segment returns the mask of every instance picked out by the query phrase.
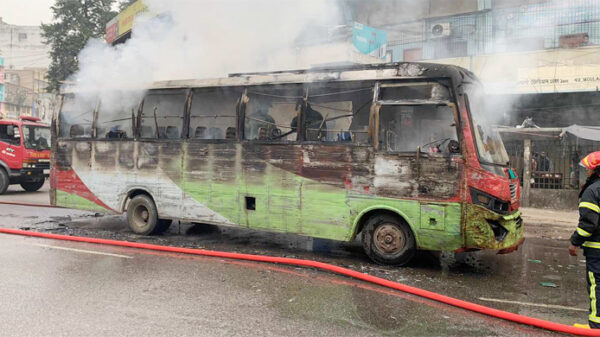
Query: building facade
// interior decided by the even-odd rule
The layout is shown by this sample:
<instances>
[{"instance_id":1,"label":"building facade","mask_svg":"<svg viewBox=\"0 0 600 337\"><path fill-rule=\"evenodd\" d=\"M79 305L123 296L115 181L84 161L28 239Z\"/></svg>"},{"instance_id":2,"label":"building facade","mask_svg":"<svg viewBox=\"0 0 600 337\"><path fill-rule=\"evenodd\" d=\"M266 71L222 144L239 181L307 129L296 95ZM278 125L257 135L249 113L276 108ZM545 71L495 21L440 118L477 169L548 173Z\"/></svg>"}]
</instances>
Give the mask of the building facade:
<instances>
[{"instance_id":1,"label":"building facade","mask_svg":"<svg viewBox=\"0 0 600 337\"><path fill-rule=\"evenodd\" d=\"M356 0L355 5L356 20L386 30L389 36L388 52L392 61L421 61L459 65L474 72L484 83L490 104L487 113L502 132L513 165L523 178L524 204L545 207L576 207L578 189L585 176L576 164L588 152L600 150L600 143L589 127L585 133L575 134L562 131L571 125L600 126L600 3L596 0L462 0L456 1L428 0L419 2L400 0L391 1L373 0L368 3Z\"/></svg>"},{"instance_id":2,"label":"building facade","mask_svg":"<svg viewBox=\"0 0 600 337\"><path fill-rule=\"evenodd\" d=\"M47 92L48 83L46 79L47 71L45 68L24 68L26 69L13 70L9 69L5 70L5 113L6 117L15 118L22 116L33 116L41 118L44 121L49 123L51 120L52 113L57 107L58 100L56 95Z\"/></svg>"},{"instance_id":3,"label":"building facade","mask_svg":"<svg viewBox=\"0 0 600 337\"><path fill-rule=\"evenodd\" d=\"M5 22L0 17L0 54L4 59L4 66L8 69L21 69L29 67L38 68L48 68L50 62L49 47L43 43L42 32L40 26L24 26L12 25Z\"/></svg>"}]
</instances>

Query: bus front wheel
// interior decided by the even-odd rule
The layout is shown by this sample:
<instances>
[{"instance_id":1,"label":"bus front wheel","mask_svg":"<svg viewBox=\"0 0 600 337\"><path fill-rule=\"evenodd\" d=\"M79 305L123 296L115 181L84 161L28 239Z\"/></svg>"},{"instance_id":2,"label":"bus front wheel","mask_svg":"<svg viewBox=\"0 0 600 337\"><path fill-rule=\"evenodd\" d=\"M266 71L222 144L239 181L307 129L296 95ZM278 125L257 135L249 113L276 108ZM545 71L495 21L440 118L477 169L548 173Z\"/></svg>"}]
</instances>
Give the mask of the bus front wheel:
<instances>
[{"instance_id":1,"label":"bus front wheel","mask_svg":"<svg viewBox=\"0 0 600 337\"><path fill-rule=\"evenodd\" d=\"M150 197L146 195L137 195L129 202L127 210L127 218L130 229L136 234L147 235L157 234L162 229L158 217L158 213L156 205Z\"/></svg>"},{"instance_id":2,"label":"bus front wheel","mask_svg":"<svg viewBox=\"0 0 600 337\"><path fill-rule=\"evenodd\" d=\"M416 252L416 245L414 236L411 229L406 222L394 216L387 214L376 215L368 219L362 233L362 241L365 252L373 261L379 264L402 266L407 264L414 256Z\"/></svg>"}]
</instances>

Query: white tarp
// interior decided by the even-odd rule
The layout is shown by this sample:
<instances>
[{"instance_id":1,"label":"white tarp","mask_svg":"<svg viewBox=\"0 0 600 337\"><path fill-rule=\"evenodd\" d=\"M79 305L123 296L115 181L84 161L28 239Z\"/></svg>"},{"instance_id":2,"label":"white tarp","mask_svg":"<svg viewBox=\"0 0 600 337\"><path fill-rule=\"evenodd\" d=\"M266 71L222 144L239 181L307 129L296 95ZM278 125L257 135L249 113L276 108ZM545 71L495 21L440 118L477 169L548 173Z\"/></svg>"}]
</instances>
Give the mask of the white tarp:
<instances>
[{"instance_id":1,"label":"white tarp","mask_svg":"<svg viewBox=\"0 0 600 337\"><path fill-rule=\"evenodd\" d=\"M566 133L572 134L574 136L578 138L594 141L600 141L600 126L588 126L572 125L563 129L562 136Z\"/></svg>"}]
</instances>

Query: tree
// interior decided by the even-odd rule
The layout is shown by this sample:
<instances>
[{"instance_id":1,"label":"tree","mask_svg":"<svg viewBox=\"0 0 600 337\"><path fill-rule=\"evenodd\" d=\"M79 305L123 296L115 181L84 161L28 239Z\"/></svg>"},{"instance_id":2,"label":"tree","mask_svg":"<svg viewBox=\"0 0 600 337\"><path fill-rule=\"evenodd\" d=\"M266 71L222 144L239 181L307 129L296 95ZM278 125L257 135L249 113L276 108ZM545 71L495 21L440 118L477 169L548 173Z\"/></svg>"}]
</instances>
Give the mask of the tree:
<instances>
[{"instance_id":1,"label":"tree","mask_svg":"<svg viewBox=\"0 0 600 337\"><path fill-rule=\"evenodd\" d=\"M100 38L104 36L106 23L119 14L112 10L117 0L57 0L52 7L54 22L50 24L42 24L42 36L50 48L51 63L48 71L49 91L55 91L59 89L62 82L78 70L78 54L83 49L90 38Z\"/></svg>"},{"instance_id":2,"label":"tree","mask_svg":"<svg viewBox=\"0 0 600 337\"><path fill-rule=\"evenodd\" d=\"M125 0L120 2L119 9L121 11L125 10L125 9L134 3L138 1L139 0Z\"/></svg>"}]
</instances>

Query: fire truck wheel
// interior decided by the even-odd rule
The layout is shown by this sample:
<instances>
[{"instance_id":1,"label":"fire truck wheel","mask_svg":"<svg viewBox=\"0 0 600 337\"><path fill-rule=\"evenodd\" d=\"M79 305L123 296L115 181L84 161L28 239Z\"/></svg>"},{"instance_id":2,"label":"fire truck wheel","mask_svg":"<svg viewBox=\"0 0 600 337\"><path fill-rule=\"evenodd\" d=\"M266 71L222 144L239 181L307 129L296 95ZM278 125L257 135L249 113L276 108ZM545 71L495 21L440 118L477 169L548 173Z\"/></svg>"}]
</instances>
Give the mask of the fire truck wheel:
<instances>
[{"instance_id":1,"label":"fire truck wheel","mask_svg":"<svg viewBox=\"0 0 600 337\"><path fill-rule=\"evenodd\" d=\"M44 184L45 180L43 177L41 180L28 182L24 182L20 184L21 186L25 191L32 192L39 191L37 190L41 189Z\"/></svg>"},{"instance_id":2,"label":"fire truck wheel","mask_svg":"<svg viewBox=\"0 0 600 337\"><path fill-rule=\"evenodd\" d=\"M10 183L8 174L7 173L3 168L0 168L0 195L5 193L6 192L8 188Z\"/></svg>"},{"instance_id":3,"label":"fire truck wheel","mask_svg":"<svg viewBox=\"0 0 600 337\"><path fill-rule=\"evenodd\" d=\"M410 228L407 223L398 217L387 214L380 214L372 217L368 220L362 232L363 247L366 254L375 262L379 264L401 266L406 265L414 256L416 252L416 245L414 236Z\"/></svg>"},{"instance_id":4,"label":"fire truck wheel","mask_svg":"<svg viewBox=\"0 0 600 337\"><path fill-rule=\"evenodd\" d=\"M159 226L158 212L155 204L149 196L145 195L136 195L129 203L127 210L127 218L130 229L136 234L145 235L151 235L155 234Z\"/></svg>"}]
</instances>

